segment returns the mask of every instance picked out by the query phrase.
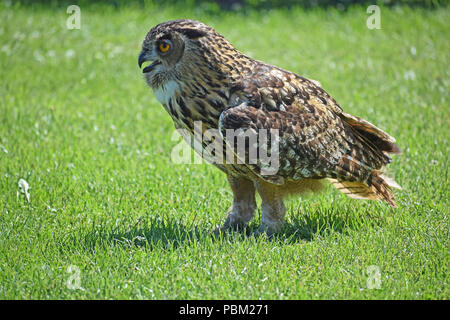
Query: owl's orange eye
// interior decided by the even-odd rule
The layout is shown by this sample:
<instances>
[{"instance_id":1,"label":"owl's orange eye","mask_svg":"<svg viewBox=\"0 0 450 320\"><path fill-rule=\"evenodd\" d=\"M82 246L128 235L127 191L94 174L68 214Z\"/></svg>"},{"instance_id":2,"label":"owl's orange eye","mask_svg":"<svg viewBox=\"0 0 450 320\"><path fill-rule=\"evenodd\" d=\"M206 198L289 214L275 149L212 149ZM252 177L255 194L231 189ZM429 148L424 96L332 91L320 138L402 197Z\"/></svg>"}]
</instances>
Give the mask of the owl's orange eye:
<instances>
[{"instance_id":1,"label":"owl's orange eye","mask_svg":"<svg viewBox=\"0 0 450 320\"><path fill-rule=\"evenodd\" d=\"M170 47L171 47L169 43L165 42L162 42L159 46L159 51L163 53L165 53L169 51Z\"/></svg>"}]
</instances>

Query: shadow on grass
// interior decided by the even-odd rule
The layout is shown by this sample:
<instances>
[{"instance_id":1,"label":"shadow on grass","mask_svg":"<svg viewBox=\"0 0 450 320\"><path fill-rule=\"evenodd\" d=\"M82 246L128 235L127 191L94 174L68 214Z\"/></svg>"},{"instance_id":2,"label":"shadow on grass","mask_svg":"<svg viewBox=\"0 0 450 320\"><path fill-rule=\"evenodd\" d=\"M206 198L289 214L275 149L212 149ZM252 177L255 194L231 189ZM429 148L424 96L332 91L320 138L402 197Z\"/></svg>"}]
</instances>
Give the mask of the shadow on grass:
<instances>
[{"instance_id":1,"label":"shadow on grass","mask_svg":"<svg viewBox=\"0 0 450 320\"><path fill-rule=\"evenodd\" d=\"M298 212L291 212L285 226L281 232L270 238L257 234L259 219L253 220L247 229L240 231L230 231L217 235L211 230L203 226L185 225L175 220L165 220L161 218L141 219L134 225L125 230L95 230L85 237L85 244L91 249L100 246L109 246L114 245L134 247L143 247L152 249L174 249L187 244L206 241L219 242L224 241L228 242L245 241L251 238L262 238L266 241L279 241L285 243L296 243L304 241L313 241L318 237L327 237L334 233L345 234L350 230L360 229L361 225L367 223L367 219L355 214L354 209L340 207L327 209L321 208L306 213Z\"/></svg>"},{"instance_id":2,"label":"shadow on grass","mask_svg":"<svg viewBox=\"0 0 450 320\"><path fill-rule=\"evenodd\" d=\"M301 216L294 216L286 225L283 231L285 232L279 235L284 237L286 241L290 243L302 241L312 241L318 237L326 237L333 233L347 234L349 229L355 229L358 227L347 220L349 219L342 216L322 216L314 214L313 215Z\"/></svg>"},{"instance_id":3,"label":"shadow on grass","mask_svg":"<svg viewBox=\"0 0 450 320\"><path fill-rule=\"evenodd\" d=\"M186 226L178 221L168 220L165 221L160 218L152 218L148 220L142 217L137 223L125 230L118 228L111 230L94 230L85 236L85 244L92 249L98 246L109 246L114 245L136 247L146 247L151 249L158 248L170 249L171 248L176 248L187 242L187 243L206 238L207 232L195 226Z\"/></svg>"}]
</instances>

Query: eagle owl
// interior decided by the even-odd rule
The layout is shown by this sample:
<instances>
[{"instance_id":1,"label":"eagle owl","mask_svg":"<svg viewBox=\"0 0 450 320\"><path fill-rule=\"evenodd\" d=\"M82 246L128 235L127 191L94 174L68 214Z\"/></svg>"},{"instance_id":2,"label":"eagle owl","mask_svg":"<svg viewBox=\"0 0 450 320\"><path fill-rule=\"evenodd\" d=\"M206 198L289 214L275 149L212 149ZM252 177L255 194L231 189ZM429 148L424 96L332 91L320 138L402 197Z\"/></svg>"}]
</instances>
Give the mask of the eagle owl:
<instances>
[{"instance_id":1,"label":"eagle owl","mask_svg":"<svg viewBox=\"0 0 450 320\"><path fill-rule=\"evenodd\" d=\"M200 22L191 20L175 20L159 24L151 29L144 39L138 60L139 68L145 62L152 62L143 69L145 80L174 121L175 127L185 130L196 141L196 123L201 123L197 130L203 133L213 129L218 131L223 138L231 130L237 130L242 134L248 132L260 139L257 144L264 145L268 154L277 156L276 170L264 170L268 163L258 159L252 162L249 156L253 146L248 135L243 146L244 152L237 151L237 139L224 139L218 143L225 146L222 159L228 159L226 154L230 149L235 161L214 162L216 166L226 174L234 196L224 224L218 230L245 228L254 215L256 207L255 192L261 196L261 225L258 231L270 235L279 231L283 224L286 210L283 201L287 196L320 189L324 180L330 181L337 189L352 198L382 200L395 208L395 202L391 188L400 188L397 184L382 173L384 166L392 161L388 154L399 154L400 150L395 143L395 139L369 122L346 113L331 96L324 91L319 83L282 69L253 59L238 51L221 35L212 28ZM267 138L267 131L278 133L275 137ZM206 147L204 141L200 141L202 150ZM267 139L262 139L262 131Z\"/></svg>"}]
</instances>

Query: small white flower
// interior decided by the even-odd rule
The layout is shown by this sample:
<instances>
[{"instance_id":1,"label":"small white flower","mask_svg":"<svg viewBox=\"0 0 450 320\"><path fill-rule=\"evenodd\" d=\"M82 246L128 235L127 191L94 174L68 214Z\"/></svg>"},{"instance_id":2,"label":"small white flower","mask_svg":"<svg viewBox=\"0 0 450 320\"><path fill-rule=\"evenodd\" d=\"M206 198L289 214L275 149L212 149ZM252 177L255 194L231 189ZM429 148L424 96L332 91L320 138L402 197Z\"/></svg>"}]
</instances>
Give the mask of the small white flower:
<instances>
[{"instance_id":1,"label":"small white flower","mask_svg":"<svg viewBox=\"0 0 450 320\"><path fill-rule=\"evenodd\" d=\"M416 77L415 72L412 70L408 70L408 71L404 73L404 79L407 80L414 80Z\"/></svg>"},{"instance_id":2,"label":"small white flower","mask_svg":"<svg viewBox=\"0 0 450 320\"><path fill-rule=\"evenodd\" d=\"M29 189L29 185L26 180L22 179L20 179L18 183L20 193L23 193L25 196L28 203L30 202L30 195L28 191Z\"/></svg>"},{"instance_id":3,"label":"small white flower","mask_svg":"<svg viewBox=\"0 0 450 320\"><path fill-rule=\"evenodd\" d=\"M67 50L65 54L66 58L73 58L75 55L75 51L71 49Z\"/></svg>"}]
</instances>

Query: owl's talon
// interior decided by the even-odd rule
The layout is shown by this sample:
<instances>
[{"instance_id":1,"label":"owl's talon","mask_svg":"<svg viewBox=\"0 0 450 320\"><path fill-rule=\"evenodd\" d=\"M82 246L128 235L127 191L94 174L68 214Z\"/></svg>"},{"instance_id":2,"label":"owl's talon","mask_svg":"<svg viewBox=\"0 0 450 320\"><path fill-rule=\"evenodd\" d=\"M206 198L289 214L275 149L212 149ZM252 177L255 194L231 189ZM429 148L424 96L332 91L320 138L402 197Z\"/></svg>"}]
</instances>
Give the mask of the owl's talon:
<instances>
[{"instance_id":1,"label":"owl's talon","mask_svg":"<svg viewBox=\"0 0 450 320\"><path fill-rule=\"evenodd\" d=\"M213 235L218 236L223 235L229 232L239 232L243 231L248 230L247 225L238 224L236 225L228 225L225 223L224 225L216 228L212 231Z\"/></svg>"},{"instance_id":2,"label":"owl's talon","mask_svg":"<svg viewBox=\"0 0 450 320\"><path fill-rule=\"evenodd\" d=\"M230 215L229 214L225 222L222 226L215 229L215 231L221 232L223 233L227 231L241 231L246 229L247 228L247 224L240 221L236 220Z\"/></svg>"},{"instance_id":3,"label":"owl's talon","mask_svg":"<svg viewBox=\"0 0 450 320\"><path fill-rule=\"evenodd\" d=\"M221 227L216 227L212 232L213 235L215 236L219 236L224 234L225 232L225 230Z\"/></svg>"},{"instance_id":4,"label":"owl's talon","mask_svg":"<svg viewBox=\"0 0 450 320\"><path fill-rule=\"evenodd\" d=\"M278 233L280 232L284 225L284 222L276 222L270 225L265 224L261 224L261 225L257 231L256 230L255 235L259 236L263 236L263 235L269 238L273 237L274 236Z\"/></svg>"}]
</instances>

